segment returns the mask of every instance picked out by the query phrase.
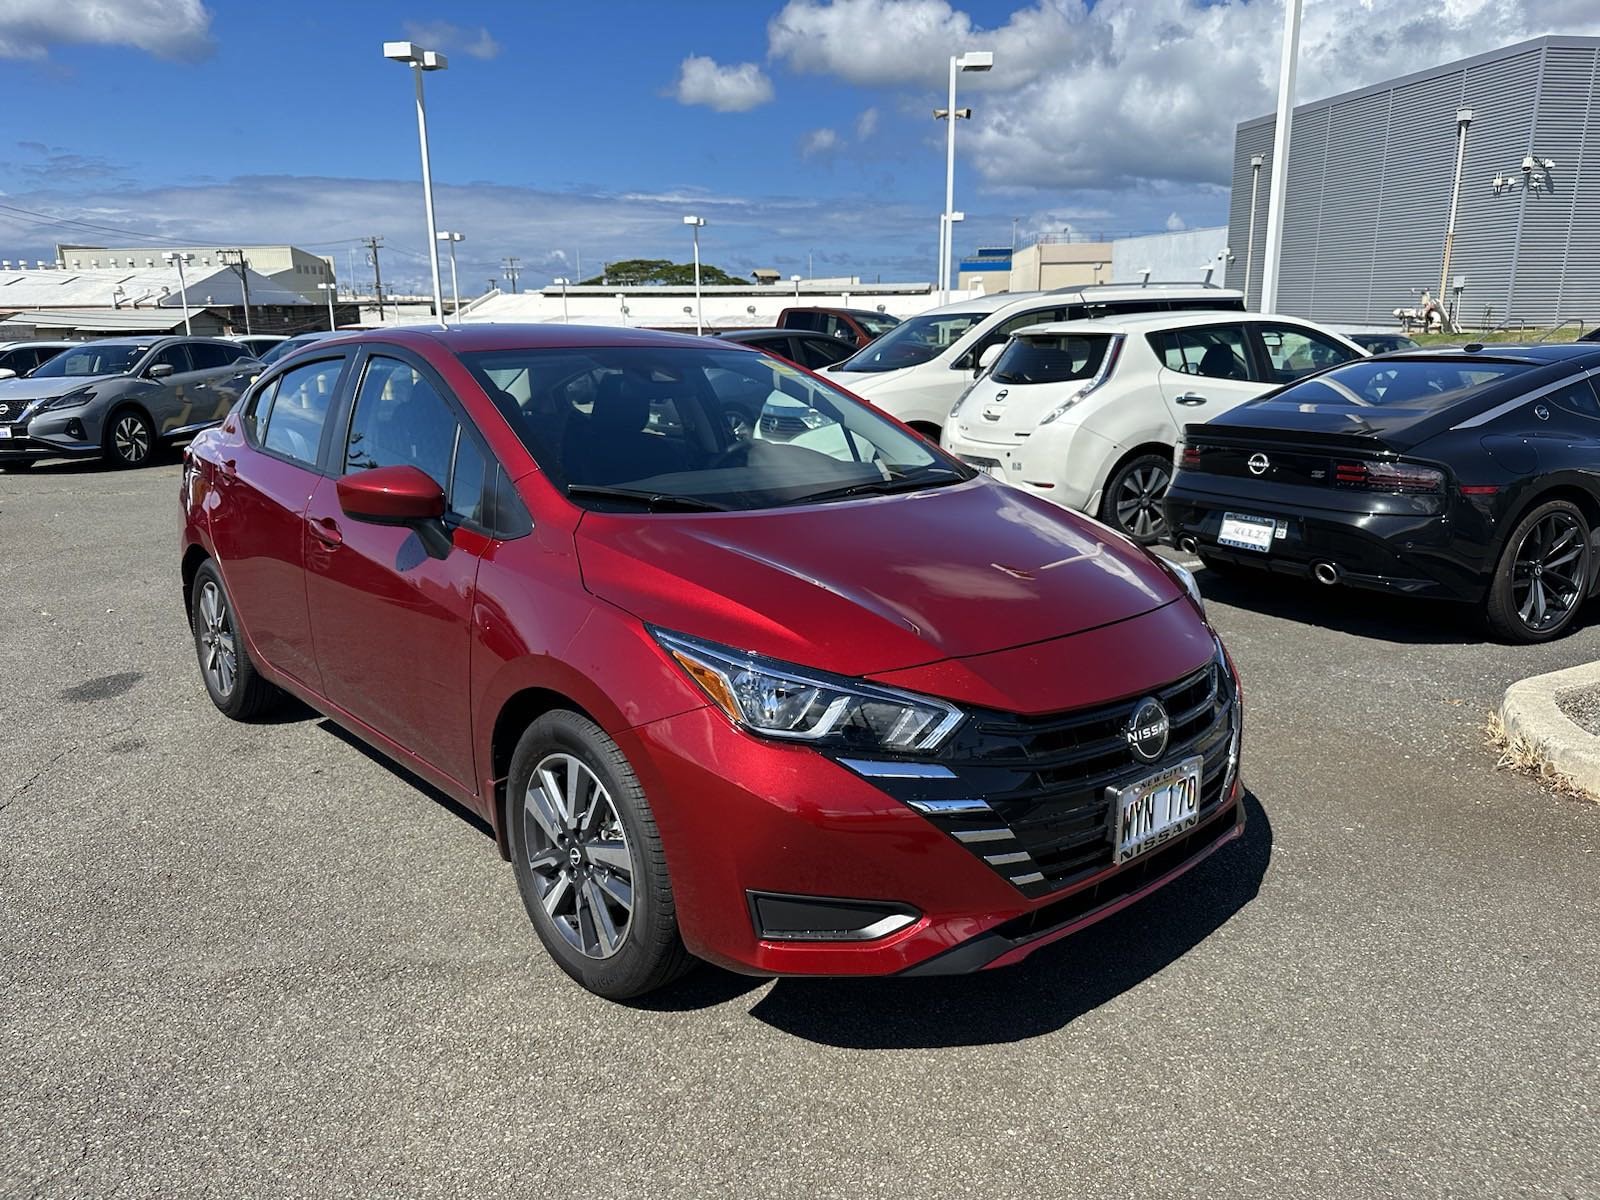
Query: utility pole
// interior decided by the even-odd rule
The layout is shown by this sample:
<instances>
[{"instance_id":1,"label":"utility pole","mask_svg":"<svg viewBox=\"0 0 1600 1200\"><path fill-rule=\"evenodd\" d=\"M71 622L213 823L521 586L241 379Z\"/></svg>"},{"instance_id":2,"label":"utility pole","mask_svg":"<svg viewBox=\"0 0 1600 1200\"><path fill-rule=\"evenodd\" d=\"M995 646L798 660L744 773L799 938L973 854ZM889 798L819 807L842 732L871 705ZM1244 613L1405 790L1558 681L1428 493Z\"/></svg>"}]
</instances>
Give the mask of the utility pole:
<instances>
[{"instance_id":1,"label":"utility pole","mask_svg":"<svg viewBox=\"0 0 1600 1200\"><path fill-rule=\"evenodd\" d=\"M520 258L513 256L503 258L503 271L505 278L509 280L512 294L517 294L518 289L517 285L520 272Z\"/></svg>"},{"instance_id":2,"label":"utility pole","mask_svg":"<svg viewBox=\"0 0 1600 1200\"><path fill-rule=\"evenodd\" d=\"M219 250L219 259L237 274L241 282L246 334L250 334L252 330L248 284L248 263L242 248Z\"/></svg>"},{"instance_id":3,"label":"utility pole","mask_svg":"<svg viewBox=\"0 0 1600 1200\"><path fill-rule=\"evenodd\" d=\"M363 240L369 251L369 261L374 271L375 291L379 320L382 324L384 317L383 297L379 259L379 250L383 244L383 236L374 235Z\"/></svg>"}]
</instances>

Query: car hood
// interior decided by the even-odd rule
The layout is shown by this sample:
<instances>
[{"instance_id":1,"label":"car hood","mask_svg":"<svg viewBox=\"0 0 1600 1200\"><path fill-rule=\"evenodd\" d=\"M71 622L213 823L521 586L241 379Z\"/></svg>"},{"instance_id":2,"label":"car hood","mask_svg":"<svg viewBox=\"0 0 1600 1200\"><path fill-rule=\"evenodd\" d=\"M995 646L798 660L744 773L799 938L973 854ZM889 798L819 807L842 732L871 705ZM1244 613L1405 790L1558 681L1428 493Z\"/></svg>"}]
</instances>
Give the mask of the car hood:
<instances>
[{"instance_id":1,"label":"car hood","mask_svg":"<svg viewBox=\"0 0 1600 1200\"><path fill-rule=\"evenodd\" d=\"M119 377L115 375L88 377L51 377L42 379L22 378L0 381L0 404L19 401L26 403L39 399L60 396L92 383Z\"/></svg>"},{"instance_id":2,"label":"car hood","mask_svg":"<svg viewBox=\"0 0 1600 1200\"><path fill-rule=\"evenodd\" d=\"M802 507L724 514L584 514L574 537L587 589L650 624L838 674L863 675L1026 645L1119 622L1171 603L1181 595L1176 582L1139 547L1093 522L982 477L968 482L906 494Z\"/></svg>"},{"instance_id":3,"label":"car hood","mask_svg":"<svg viewBox=\"0 0 1600 1200\"><path fill-rule=\"evenodd\" d=\"M882 372L856 372L842 371L835 367L821 369L819 374L856 395L865 396L909 376L917 368L904 367Z\"/></svg>"}]
</instances>

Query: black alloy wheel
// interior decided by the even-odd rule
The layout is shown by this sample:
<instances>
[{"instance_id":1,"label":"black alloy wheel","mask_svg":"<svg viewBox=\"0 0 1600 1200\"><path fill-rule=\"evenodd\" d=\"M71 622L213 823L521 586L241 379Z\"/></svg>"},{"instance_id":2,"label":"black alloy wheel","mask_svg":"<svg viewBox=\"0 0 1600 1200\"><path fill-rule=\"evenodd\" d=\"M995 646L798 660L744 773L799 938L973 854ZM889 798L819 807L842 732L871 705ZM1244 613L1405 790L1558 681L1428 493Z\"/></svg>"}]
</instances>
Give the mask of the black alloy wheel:
<instances>
[{"instance_id":1,"label":"black alloy wheel","mask_svg":"<svg viewBox=\"0 0 1600 1200\"><path fill-rule=\"evenodd\" d=\"M1164 538L1168 529L1162 504L1173 477L1170 456L1147 454L1131 459L1114 472L1105 489L1100 508L1100 519L1142 545L1154 544Z\"/></svg>"},{"instance_id":2,"label":"black alloy wheel","mask_svg":"<svg viewBox=\"0 0 1600 1200\"><path fill-rule=\"evenodd\" d=\"M1492 581L1486 607L1486 618L1493 633L1507 640L1527 643L1547 641L1563 633L1573 622L1585 598L1591 574L1590 528L1580 509L1565 500L1553 500L1537 506L1520 521L1508 539Z\"/></svg>"}]
</instances>

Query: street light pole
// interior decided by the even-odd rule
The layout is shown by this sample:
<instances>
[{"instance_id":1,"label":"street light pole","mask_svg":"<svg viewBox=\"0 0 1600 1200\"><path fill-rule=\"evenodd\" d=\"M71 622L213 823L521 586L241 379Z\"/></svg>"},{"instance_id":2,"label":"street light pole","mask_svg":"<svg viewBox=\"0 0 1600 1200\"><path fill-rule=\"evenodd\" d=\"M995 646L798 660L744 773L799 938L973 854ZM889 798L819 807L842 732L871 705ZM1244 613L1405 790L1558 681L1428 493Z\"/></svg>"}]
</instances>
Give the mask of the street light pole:
<instances>
[{"instance_id":1,"label":"street light pole","mask_svg":"<svg viewBox=\"0 0 1600 1200\"><path fill-rule=\"evenodd\" d=\"M552 280L552 282L560 286L563 312L563 324L569 324L567 292L567 287L571 281L565 277L560 277Z\"/></svg>"},{"instance_id":2,"label":"street light pole","mask_svg":"<svg viewBox=\"0 0 1600 1200\"><path fill-rule=\"evenodd\" d=\"M796 305L800 299L800 285L802 277L796 273L790 277L794 287Z\"/></svg>"},{"instance_id":3,"label":"street light pole","mask_svg":"<svg viewBox=\"0 0 1600 1200\"><path fill-rule=\"evenodd\" d=\"M332 331L337 329L334 307L334 298L337 287L336 283L318 283L317 288L327 293L329 330Z\"/></svg>"},{"instance_id":4,"label":"street light pole","mask_svg":"<svg viewBox=\"0 0 1600 1200\"><path fill-rule=\"evenodd\" d=\"M1445 305L1448 292L1450 265L1462 178L1468 129L1473 119L1473 109L1459 108L1456 114L1458 143L1453 187L1443 251L1440 286L1437 296L1441 306Z\"/></svg>"},{"instance_id":5,"label":"street light pole","mask_svg":"<svg viewBox=\"0 0 1600 1200\"><path fill-rule=\"evenodd\" d=\"M180 294L181 298L185 331L186 336L192 334L191 325L190 310L187 298L186 279L184 267L186 262L193 262L193 253L168 252L163 255L164 261L168 263L176 263L180 280Z\"/></svg>"},{"instance_id":6,"label":"street light pole","mask_svg":"<svg viewBox=\"0 0 1600 1200\"><path fill-rule=\"evenodd\" d=\"M962 55L951 57L949 61L948 94L948 107L943 110L935 109L935 119L948 119L945 203L944 208L945 220L942 232L939 265L939 282L943 301L948 303L952 272L955 151L955 132L957 119L971 117L971 109L960 110L956 109L957 77L959 71L982 72L992 70L993 56L992 52L969 51Z\"/></svg>"},{"instance_id":7,"label":"street light pole","mask_svg":"<svg viewBox=\"0 0 1600 1200\"><path fill-rule=\"evenodd\" d=\"M706 225L706 219L693 215L683 216L683 224L693 227L694 245L694 276L696 335L703 335L703 322L701 284L701 271L699 241L700 229Z\"/></svg>"},{"instance_id":8,"label":"street light pole","mask_svg":"<svg viewBox=\"0 0 1600 1200\"><path fill-rule=\"evenodd\" d=\"M1250 308L1249 300L1257 206L1257 196L1260 173L1264 160L1262 155L1253 155L1250 161L1252 172L1251 196L1247 237L1247 254L1244 281L1244 306L1247 312Z\"/></svg>"},{"instance_id":9,"label":"street light pole","mask_svg":"<svg viewBox=\"0 0 1600 1200\"><path fill-rule=\"evenodd\" d=\"M1284 0L1285 21L1278 101L1269 192L1260 311L1270 313L1277 311L1279 274L1286 198L1286 187L1299 41L1302 0Z\"/></svg>"},{"instance_id":10,"label":"street light pole","mask_svg":"<svg viewBox=\"0 0 1600 1200\"><path fill-rule=\"evenodd\" d=\"M464 235L458 232L449 232L441 231L436 234L437 240L446 242L449 246L450 270L453 304L452 315L458 318L460 309L459 291L457 281L456 250L456 244L465 239Z\"/></svg>"},{"instance_id":11,"label":"street light pole","mask_svg":"<svg viewBox=\"0 0 1600 1200\"><path fill-rule=\"evenodd\" d=\"M423 49L410 42L385 42L384 57L411 65L414 74L416 106L426 218L429 235L428 243L435 312L440 322L444 324L441 275L436 232L424 95L423 72L447 69L447 56Z\"/></svg>"}]
</instances>

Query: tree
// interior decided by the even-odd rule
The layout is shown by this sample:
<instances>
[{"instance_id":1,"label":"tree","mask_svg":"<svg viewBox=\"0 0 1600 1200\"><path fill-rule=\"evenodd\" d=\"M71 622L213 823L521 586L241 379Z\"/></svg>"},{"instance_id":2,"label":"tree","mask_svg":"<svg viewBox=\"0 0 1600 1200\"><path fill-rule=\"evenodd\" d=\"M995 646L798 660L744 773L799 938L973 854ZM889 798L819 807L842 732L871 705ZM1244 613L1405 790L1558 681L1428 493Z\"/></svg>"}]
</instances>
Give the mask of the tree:
<instances>
[{"instance_id":1,"label":"tree","mask_svg":"<svg viewBox=\"0 0 1600 1200\"><path fill-rule=\"evenodd\" d=\"M581 281L583 286L640 286L653 285L692 286L694 282L694 263L674 263L668 260L634 259L609 263L604 275ZM702 262L700 270L703 285L735 285L751 282L745 278L732 275L713 265Z\"/></svg>"}]
</instances>

